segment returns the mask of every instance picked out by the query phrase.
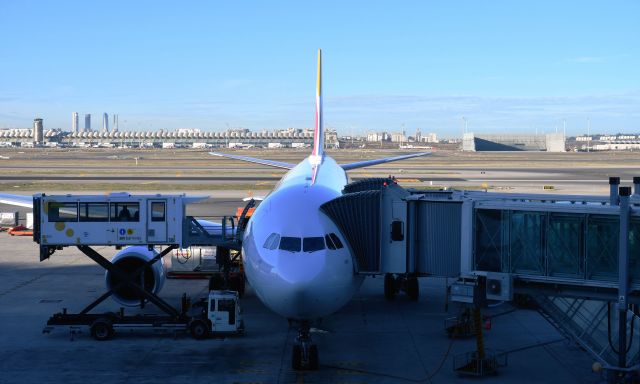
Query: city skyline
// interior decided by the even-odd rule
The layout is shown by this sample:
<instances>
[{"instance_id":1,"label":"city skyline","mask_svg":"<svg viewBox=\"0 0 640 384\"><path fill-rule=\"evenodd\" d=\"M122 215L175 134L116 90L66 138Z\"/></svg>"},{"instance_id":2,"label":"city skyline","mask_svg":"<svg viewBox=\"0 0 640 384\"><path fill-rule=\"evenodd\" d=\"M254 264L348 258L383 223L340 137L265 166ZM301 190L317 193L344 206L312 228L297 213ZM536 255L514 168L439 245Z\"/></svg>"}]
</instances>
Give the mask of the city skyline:
<instances>
[{"instance_id":1,"label":"city skyline","mask_svg":"<svg viewBox=\"0 0 640 384\"><path fill-rule=\"evenodd\" d=\"M464 128L463 116L471 132L541 133L562 130L565 120L568 135L586 132L589 118L592 132L612 133L639 132L640 102L639 54L634 48L640 28L634 16L640 12L640 4L626 0L610 6L595 2L553 2L431 3L409 2L394 6L384 3L327 3L317 10L299 3L187 4L136 2L85 3L72 1L60 3L32 2L6 2L0 5L0 19L9 34L0 51L0 128L28 128L35 117L42 117L46 128L71 129L71 112L101 116L104 111L119 114L121 131L197 128L206 131L223 131L230 127L243 127L254 131L313 126L315 50L319 47L325 52L324 79L325 124L345 133L364 134L373 131L432 131L443 137L460 137ZM94 22L107 13L118 13L118 25Z\"/></svg>"}]
</instances>

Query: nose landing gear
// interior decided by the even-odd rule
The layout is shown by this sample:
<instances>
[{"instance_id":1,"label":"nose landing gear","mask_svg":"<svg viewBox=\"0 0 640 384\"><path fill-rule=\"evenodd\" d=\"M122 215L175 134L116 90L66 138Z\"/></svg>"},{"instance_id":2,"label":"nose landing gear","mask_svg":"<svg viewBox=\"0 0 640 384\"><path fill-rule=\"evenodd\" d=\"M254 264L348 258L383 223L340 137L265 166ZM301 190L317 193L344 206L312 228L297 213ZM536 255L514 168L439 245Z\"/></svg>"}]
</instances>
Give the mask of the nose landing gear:
<instances>
[{"instance_id":1,"label":"nose landing gear","mask_svg":"<svg viewBox=\"0 0 640 384\"><path fill-rule=\"evenodd\" d=\"M317 370L319 366L318 350L317 345L313 344L310 333L310 326L309 321L301 321L298 335L293 346L292 357L292 368L295 370Z\"/></svg>"}]
</instances>

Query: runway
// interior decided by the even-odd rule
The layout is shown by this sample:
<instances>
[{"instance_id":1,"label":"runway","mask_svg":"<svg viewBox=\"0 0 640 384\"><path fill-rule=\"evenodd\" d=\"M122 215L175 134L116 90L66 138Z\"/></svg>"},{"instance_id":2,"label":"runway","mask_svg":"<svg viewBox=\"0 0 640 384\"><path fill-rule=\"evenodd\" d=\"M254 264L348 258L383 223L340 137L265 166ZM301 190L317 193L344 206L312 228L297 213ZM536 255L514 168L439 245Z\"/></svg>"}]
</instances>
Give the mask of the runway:
<instances>
[{"instance_id":1,"label":"runway","mask_svg":"<svg viewBox=\"0 0 640 384\"><path fill-rule=\"evenodd\" d=\"M245 195L257 189L270 189L285 174L285 170L210 156L207 151L177 150L128 150L124 151L103 149L89 150L20 150L1 148L0 155L10 158L0 161L0 191L24 191L29 194L42 190L66 192L72 190L92 191L119 190L169 191L178 192L187 190L210 191L230 189L243 191ZM495 153L466 153L454 151L435 151L432 156L350 171L349 175L352 180L374 177L396 176L403 186L416 189L429 189L448 188L524 193L588 194L608 194L608 177L613 176L621 177L623 182L630 184L632 177L640 175L640 157L630 153L551 153L533 152ZM339 150L330 152L339 164L407 153L402 151ZM295 164L307 155L302 151L253 150L231 152L254 157L261 157ZM553 190L542 188L552 184Z\"/></svg>"}]
</instances>

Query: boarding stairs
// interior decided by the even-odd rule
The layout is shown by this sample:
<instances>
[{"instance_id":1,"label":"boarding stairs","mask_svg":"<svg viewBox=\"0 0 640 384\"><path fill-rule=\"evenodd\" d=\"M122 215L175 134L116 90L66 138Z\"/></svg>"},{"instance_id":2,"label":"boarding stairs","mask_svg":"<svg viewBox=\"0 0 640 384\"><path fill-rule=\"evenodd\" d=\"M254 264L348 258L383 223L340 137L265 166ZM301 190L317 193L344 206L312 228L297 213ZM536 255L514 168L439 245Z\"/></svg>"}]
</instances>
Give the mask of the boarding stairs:
<instances>
[{"instance_id":1,"label":"boarding stairs","mask_svg":"<svg viewBox=\"0 0 640 384\"><path fill-rule=\"evenodd\" d=\"M534 299L538 305L538 312L564 335L573 340L598 360L604 366L618 366L618 355L615 349L618 338L617 313L615 303L604 301L565 297L542 295L534 295ZM638 365L640 357L640 322L637 315L631 311L627 311L628 318L626 331L629 336L630 344L627 355L627 367Z\"/></svg>"}]
</instances>

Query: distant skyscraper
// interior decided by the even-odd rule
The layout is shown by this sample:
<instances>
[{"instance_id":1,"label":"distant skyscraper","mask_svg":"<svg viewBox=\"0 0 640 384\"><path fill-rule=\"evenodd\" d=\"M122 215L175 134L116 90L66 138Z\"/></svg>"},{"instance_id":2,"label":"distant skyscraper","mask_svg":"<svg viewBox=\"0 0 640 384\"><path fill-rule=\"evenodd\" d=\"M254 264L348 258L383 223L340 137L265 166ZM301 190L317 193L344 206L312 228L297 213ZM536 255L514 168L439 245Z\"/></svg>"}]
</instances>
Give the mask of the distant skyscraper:
<instances>
[{"instance_id":1,"label":"distant skyscraper","mask_svg":"<svg viewBox=\"0 0 640 384\"><path fill-rule=\"evenodd\" d=\"M34 121L33 131L34 143L36 145L42 145L43 143L44 132L43 127L43 119L39 118L35 118Z\"/></svg>"},{"instance_id":2,"label":"distant skyscraper","mask_svg":"<svg viewBox=\"0 0 640 384\"><path fill-rule=\"evenodd\" d=\"M109 131L109 124L108 115L107 113L103 113L103 117L102 132L104 132L108 133Z\"/></svg>"},{"instance_id":3,"label":"distant skyscraper","mask_svg":"<svg viewBox=\"0 0 640 384\"><path fill-rule=\"evenodd\" d=\"M78 133L79 125L79 116L77 112L73 112L72 115L72 132L73 134L77 134Z\"/></svg>"},{"instance_id":4,"label":"distant skyscraper","mask_svg":"<svg viewBox=\"0 0 640 384\"><path fill-rule=\"evenodd\" d=\"M90 132L91 130L91 114L85 114L85 119L84 132Z\"/></svg>"},{"instance_id":5,"label":"distant skyscraper","mask_svg":"<svg viewBox=\"0 0 640 384\"><path fill-rule=\"evenodd\" d=\"M113 114L113 118L112 131L114 132L118 132L119 128L118 127L118 116L117 114Z\"/></svg>"}]
</instances>

